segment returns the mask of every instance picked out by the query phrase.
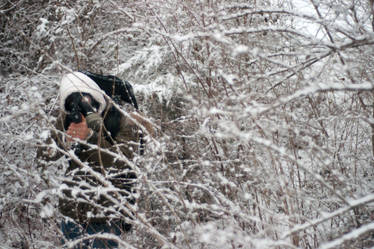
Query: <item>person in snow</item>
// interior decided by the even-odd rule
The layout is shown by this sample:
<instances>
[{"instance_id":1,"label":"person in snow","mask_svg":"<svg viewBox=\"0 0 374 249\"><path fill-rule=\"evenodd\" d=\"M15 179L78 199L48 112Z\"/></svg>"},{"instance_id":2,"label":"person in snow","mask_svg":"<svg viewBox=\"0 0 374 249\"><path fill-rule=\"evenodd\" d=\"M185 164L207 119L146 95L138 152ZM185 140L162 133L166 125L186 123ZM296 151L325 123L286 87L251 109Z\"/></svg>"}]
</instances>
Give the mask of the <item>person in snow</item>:
<instances>
[{"instance_id":1,"label":"person in snow","mask_svg":"<svg viewBox=\"0 0 374 249\"><path fill-rule=\"evenodd\" d=\"M116 108L111 100L92 79L82 72L73 72L63 76L60 86L60 112L55 125L56 129L51 134L59 149L60 154L54 155L48 150L43 151L40 156L46 161L55 160L64 155L69 157L69 163L61 190L59 205L60 212L69 219L62 222L61 229L66 239L71 240L90 234L107 233L118 235L130 229L129 218L133 215L131 205L135 203L134 194L134 187L136 176L131 161L139 147L139 130L145 128L145 132L149 134L153 133L151 124L137 112L131 112L127 115ZM93 236L93 240L78 240L83 242L76 248L112 248L118 245L115 239L107 239L102 236Z\"/></svg>"}]
</instances>

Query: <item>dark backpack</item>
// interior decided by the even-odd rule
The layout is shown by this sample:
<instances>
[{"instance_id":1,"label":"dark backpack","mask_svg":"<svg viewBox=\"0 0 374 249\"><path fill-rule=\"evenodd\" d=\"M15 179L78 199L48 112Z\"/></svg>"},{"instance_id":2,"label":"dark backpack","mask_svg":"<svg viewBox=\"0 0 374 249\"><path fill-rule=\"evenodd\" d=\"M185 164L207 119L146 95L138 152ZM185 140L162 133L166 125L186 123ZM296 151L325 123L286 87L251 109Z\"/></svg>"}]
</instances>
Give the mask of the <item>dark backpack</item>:
<instances>
[{"instance_id":1,"label":"dark backpack","mask_svg":"<svg viewBox=\"0 0 374 249\"><path fill-rule=\"evenodd\" d=\"M138 110L138 105L134 94L132 85L126 81L123 82L120 78L112 75L103 75L94 73L87 71L79 71L92 79L102 90L119 105L121 100L128 103L133 105L136 110ZM113 138L117 135L118 129L118 123L120 119L120 113L116 108L112 107L109 111L108 116L104 121L105 126L111 133L111 137ZM144 151L144 143L143 136L144 135L140 134L140 155L143 155ZM109 142L112 139L108 139Z\"/></svg>"},{"instance_id":2,"label":"dark backpack","mask_svg":"<svg viewBox=\"0 0 374 249\"><path fill-rule=\"evenodd\" d=\"M138 105L134 94L132 85L128 81L123 81L119 78L115 76L111 75L102 75L94 73L87 71L79 71L86 75L90 78L110 97L119 105L121 100L128 103L132 104L137 111L138 109Z\"/></svg>"}]
</instances>

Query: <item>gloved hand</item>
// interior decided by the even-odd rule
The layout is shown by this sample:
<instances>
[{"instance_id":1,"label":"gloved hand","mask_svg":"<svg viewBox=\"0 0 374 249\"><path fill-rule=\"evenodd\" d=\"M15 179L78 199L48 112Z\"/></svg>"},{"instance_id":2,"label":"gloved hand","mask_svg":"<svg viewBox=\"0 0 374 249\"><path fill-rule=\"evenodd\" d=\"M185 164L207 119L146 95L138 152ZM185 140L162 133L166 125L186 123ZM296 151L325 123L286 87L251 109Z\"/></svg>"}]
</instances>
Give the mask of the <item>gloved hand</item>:
<instances>
[{"instance_id":1,"label":"gloved hand","mask_svg":"<svg viewBox=\"0 0 374 249\"><path fill-rule=\"evenodd\" d=\"M82 140L86 140L92 132L92 130L88 128L86 120L84 116L82 114L82 121L79 123L74 123L72 122L69 126L66 134L74 138L78 138ZM68 141L72 141L72 139L68 137Z\"/></svg>"}]
</instances>

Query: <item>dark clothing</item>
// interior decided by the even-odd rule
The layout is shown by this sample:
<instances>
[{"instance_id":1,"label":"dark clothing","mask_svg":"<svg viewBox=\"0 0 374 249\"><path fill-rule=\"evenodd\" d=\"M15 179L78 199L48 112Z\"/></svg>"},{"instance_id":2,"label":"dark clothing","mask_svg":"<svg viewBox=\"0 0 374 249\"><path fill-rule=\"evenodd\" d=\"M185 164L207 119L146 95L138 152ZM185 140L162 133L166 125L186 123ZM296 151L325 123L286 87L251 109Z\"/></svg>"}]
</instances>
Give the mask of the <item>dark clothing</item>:
<instances>
[{"instance_id":1,"label":"dark clothing","mask_svg":"<svg viewBox=\"0 0 374 249\"><path fill-rule=\"evenodd\" d=\"M103 233L110 233L119 236L123 230L128 230L127 225L120 220L116 220L105 223L100 222L98 223L92 222L88 224L82 226L70 221L61 221L61 230L63 233L66 240L73 240L78 239L87 235L91 235ZM102 248L117 248L118 244L116 241L97 238L89 240L85 240L73 248L79 249ZM64 240L61 242L65 243L68 242Z\"/></svg>"}]
</instances>

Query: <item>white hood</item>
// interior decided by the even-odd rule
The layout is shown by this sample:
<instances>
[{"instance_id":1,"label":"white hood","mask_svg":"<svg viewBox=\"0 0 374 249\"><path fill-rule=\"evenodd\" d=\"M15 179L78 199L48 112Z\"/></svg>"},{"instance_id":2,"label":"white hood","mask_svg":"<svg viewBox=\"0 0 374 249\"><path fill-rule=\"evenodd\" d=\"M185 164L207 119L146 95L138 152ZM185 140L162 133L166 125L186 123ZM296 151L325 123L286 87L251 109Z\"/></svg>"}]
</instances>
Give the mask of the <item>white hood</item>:
<instances>
[{"instance_id":1,"label":"white hood","mask_svg":"<svg viewBox=\"0 0 374 249\"><path fill-rule=\"evenodd\" d=\"M90 78L86 75L82 73L78 72L73 72L63 76L60 85L60 106L66 113L65 106L65 102L67 97L74 92L89 93L100 105L98 112L101 114L106 107L106 103L103 92L99 86Z\"/></svg>"}]
</instances>

